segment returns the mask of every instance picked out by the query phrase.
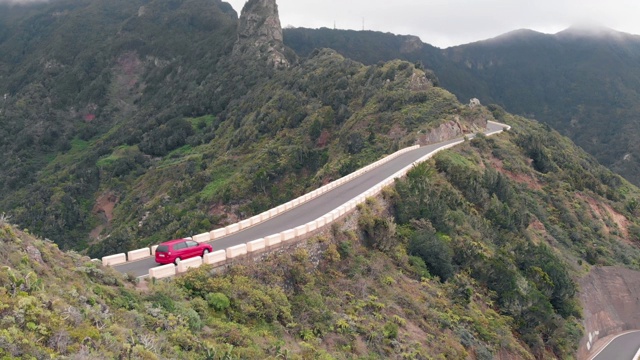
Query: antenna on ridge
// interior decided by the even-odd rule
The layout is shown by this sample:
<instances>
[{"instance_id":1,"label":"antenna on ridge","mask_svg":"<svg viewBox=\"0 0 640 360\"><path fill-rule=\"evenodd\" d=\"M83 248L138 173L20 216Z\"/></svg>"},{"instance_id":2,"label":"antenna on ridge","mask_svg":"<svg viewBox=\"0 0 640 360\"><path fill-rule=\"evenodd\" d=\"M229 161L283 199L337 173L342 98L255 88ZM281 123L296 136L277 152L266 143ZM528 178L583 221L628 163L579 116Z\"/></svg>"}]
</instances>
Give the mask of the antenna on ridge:
<instances>
[{"instance_id":1,"label":"antenna on ridge","mask_svg":"<svg viewBox=\"0 0 640 360\"><path fill-rule=\"evenodd\" d=\"M337 28L336 26L336 22L334 19L334 30L338 29Z\"/></svg>"},{"instance_id":2,"label":"antenna on ridge","mask_svg":"<svg viewBox=\"0 0 640 360\"><path fill-rule=\"evenodd\" d=\"M363 16L362 21L362 31L365 31L365 19Z\"/></svg>"}]
</instances>

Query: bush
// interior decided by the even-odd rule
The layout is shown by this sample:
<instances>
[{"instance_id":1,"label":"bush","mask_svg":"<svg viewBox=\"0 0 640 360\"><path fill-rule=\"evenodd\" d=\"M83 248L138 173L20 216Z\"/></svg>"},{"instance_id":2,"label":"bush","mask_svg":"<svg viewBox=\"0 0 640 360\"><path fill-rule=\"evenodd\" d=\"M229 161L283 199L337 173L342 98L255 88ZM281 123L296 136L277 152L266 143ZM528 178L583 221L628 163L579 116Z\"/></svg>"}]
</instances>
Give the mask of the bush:
<instances>
[{"instance_id":1,"label":"bush","mask_svg":"<svg viewBox=\"0 0 640 360\"><path fill-rule=\"evenodd\" d=\"M227 309L230 305L230 300L225 294L221 293L211 293L206 295L206 300L210 307L217 311L223 311Z\"/></svg>"},{"instance_id":2,"label":"bush","mask_svg":"<svg viewBox=\"0 0 640 360\"><path fill-rule=\"evenodd\" d=\"M369 247L383 251L387 251L391 249L396 242L396 224L391 218L383 218L372 216L369 214L362 214L359 220L359 225L364 233L365 241Z\"/></svg>"},{"instance_id":3,"label":"bush","mask_svg":"<svg viewBox=\"0 0 640 360\"><path fill-rule=\"evenodd\" d=\"M388 322L390 323L385 324L383 331L384 334L386 338L391 339L396 339L398 336L399 328L397 324L392 322Z\"/></svg>"},{"instance_id":4,"label":"bush","mask_svg":"<svg viewBox=\"0 0 640 360\"><path fill-rule=\"evenodd\" d=\"M454 274L454 269L452 263L452 258L453 254L452 250L447 242L436 234L428 231L417 232L412 239L409 245L409 251L410 255L418 256L423 259L429 270L433 274L440 277L441 281L445 281Z\"/></svg>"}]
</instances>

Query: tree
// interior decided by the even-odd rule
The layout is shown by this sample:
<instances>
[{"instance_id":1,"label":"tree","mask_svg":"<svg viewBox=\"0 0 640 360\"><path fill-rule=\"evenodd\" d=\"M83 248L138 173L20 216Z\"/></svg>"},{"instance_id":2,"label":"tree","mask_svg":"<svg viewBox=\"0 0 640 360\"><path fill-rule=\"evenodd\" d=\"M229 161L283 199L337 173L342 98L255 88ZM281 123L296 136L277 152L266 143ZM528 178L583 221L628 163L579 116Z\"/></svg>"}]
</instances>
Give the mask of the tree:
<instances>
[{"instance_id":1,"label":"tree","mask_svg":"<svg viewBox=\"0 0 640 360\"><path fill-rule=\"evenodd\" d=\"M418 256L424 260L430 272L434 275L438 276L443 282L450 278L454 273L454 269L452 263L453 252L445 238L429 231L423 231L415 234L409 245L409 251L410 255Z\"/></svg>"}]
</instances>

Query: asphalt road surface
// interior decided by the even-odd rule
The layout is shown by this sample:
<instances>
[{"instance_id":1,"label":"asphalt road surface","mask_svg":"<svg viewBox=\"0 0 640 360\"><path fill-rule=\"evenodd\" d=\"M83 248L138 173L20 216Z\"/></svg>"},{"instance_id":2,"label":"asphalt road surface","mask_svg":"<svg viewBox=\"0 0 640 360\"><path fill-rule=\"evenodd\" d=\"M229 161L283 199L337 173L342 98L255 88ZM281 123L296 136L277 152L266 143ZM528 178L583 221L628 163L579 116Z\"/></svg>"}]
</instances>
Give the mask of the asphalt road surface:
<instances>
[{"instance_id":1,"label":"asphalt road surface","mask_svg":"<svg viewBox=\"0 0 640 360\"><path fill-rule=\"evenodd\" d=\"M208 242L213 246L214 251L221 250L275 234L304 225L321 217L368 190L398 171L431 152L461 139L456 139L426 146L406 153L362 175L343 185L286 212L259 224L228 236ZM122 273L127 273L139 277L148 275L149 269L158 266L153 257L144 259L115 266L113 268ZM501 130L504 126L489 123L486 133Z\"/></svg>"},{"instance_id":2,"label":"asphalt road surface","mask_svg":"<svg viewBox=\"0 0 640 360\"><path fill-rule=\"evenodd\" d=\"M591 360L635 360L634 357L639 350L640 346L640 331L633 332L623 335L615 339L596 356Z\"/></svg>"}]
</instances>

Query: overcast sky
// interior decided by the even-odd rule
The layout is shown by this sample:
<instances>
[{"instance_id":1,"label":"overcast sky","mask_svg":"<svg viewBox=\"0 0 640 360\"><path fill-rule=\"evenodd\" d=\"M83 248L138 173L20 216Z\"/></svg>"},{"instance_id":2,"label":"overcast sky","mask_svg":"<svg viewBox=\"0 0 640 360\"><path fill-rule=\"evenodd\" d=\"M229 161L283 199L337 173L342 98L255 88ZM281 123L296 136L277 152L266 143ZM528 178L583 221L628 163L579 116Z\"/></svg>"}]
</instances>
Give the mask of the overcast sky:
<instances>
[{"instance_id":1,"label":"overcast sky","mask_svg":"<svg viewBox=\"0 0 640 360\"><path fill-rule=\"evenodd\" d=\"M440 47L446 47L491 38L513 30L525 28L547 33L555 33L575 24L595 24L634 34L640 34L640 1L634 0L392 0L277 0L283 27L287 26L317 28L322 27L345 29L362 30L364 21L364 29L407 35L418 35L424 42ZM239 14L246 0L227 0ZM34 3L48 0L0 0L0 3Z\"/></svg>"},{"instance_id":2,"label":"overcast sky","mask_svg":"<svg viewBox=\"0 0 640 360\"><path fill-rule=\"evenodd\" d=\"M333 28L335 24L338 29L362 29L363 17L365 29L407 35L418 35L424 42L440 47L446 47L494 37L512 30L525 28L547 33L555 33L575 24L597 24L625 32L640 34L640 1L634 0L421 0L277 0L283 28L287 26L316 28L323 27ZM239 14L246 0L227 0Z\"/></svg>"}]
</instances>

